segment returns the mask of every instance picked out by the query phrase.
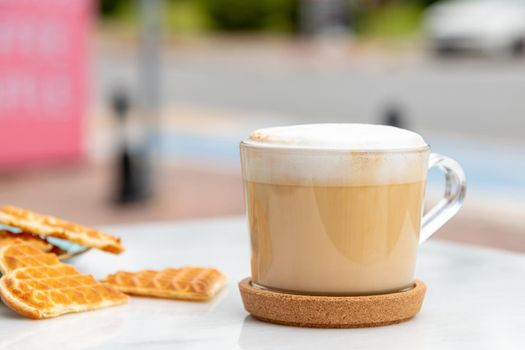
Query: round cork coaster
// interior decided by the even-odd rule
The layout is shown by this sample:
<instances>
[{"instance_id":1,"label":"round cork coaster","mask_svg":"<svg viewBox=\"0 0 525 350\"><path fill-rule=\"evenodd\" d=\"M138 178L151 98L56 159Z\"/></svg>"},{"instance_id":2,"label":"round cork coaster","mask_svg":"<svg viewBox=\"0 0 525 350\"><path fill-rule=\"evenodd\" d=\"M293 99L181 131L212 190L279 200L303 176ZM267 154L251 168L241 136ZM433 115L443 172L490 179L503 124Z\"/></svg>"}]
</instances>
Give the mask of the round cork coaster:
<instances>
[{"instance_id":1,"label":"round cork coaster","mask_svg":"<svg viewBox=\"0 0 525 350\"><path fill-rule=\"evenodd\" d=\"M250 277L239 282L239 287L245 309L254 317L263 321L292 326L322 328L351 328L380 326L403 322L415 316L419 311L422 305L426 289L426 285L418 279L412 289L394 293L366 296L313 296L281 293L263 289L252 286Z\"/></svg>"}]
</instances>

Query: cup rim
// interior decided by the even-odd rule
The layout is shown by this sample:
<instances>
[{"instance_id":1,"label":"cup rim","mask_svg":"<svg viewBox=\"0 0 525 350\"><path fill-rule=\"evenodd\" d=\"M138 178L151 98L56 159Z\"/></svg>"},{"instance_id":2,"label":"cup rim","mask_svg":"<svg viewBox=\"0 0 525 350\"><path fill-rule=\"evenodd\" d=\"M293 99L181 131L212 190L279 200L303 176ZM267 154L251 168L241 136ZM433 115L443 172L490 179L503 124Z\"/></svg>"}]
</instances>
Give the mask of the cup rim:
<instances>
[{"instance_id":1,"label":"cup rim","mask_svg":"<svg viewBox=\"0 0 525 350\"><path fill-rule=\"evenodd\" d=\"M427 144L423 146L405 148L385 149L370 149L362 150L330 148L325 148L302 146L288 146L268 144L256 144L244 141L240 141L240 148L248 148L266 150L273 152L284 152L303 153L307 152L330 153L341 153L364 154L368 154L372 153L375 154L384 153L388 154L397 153L417 153L431 150L431 146Z\"/></svg>"}]
</instances>

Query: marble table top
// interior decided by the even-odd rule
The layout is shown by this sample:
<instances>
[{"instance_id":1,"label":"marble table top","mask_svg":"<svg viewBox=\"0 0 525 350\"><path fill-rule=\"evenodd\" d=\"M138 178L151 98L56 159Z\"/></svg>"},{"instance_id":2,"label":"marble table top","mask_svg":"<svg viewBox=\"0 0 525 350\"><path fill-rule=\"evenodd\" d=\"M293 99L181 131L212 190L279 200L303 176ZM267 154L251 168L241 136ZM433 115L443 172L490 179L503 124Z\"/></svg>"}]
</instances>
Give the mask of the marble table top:
<instances>
[{"instance_id":1,"label":"marble table top","mask_svg":"<svg viewBox=\"0 0 525 350\"><path fill-rule=\"evenodd\" d=\"M418 258L417 277L426 282L428 289L422 312L411 321L385 327L362 329L307 329L267 324L251 318L243 308L237 286L239 280L249 275L249 245L245 219L236 217L177 223L158 223L107 227L106 229L122 237L127 251L119 256L92 250L73 261L82 272L94 274L98 278L120 269L128 270L157 269L187 265L216 266L230 278L227 287L209 304L134 297L127 305L95 311L69 315L47 320L29 320L19 316L0 304L0 348L13 349L59 348L70 349L168 348L173 349L394 349L525 349L525 256L516 254L432 240L422 246Z\"/></svg>"}]
</instances>

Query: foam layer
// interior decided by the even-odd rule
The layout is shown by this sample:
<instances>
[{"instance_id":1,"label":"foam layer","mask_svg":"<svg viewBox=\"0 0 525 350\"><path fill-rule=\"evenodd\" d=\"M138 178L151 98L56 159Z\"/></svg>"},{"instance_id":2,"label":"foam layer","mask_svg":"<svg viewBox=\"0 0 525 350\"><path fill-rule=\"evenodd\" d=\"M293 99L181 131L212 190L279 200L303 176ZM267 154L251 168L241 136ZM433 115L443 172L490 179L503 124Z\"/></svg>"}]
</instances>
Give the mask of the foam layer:
<instances>
[{"instance_id":1,"label":"foam layer","mask_svg":"<svg viewBox=\"0 0 525 350\"><path fill-rule=\"evenodd\" d=\"M424 181L426 177L429 153L421 136L409 131L393 127L358 124L318 124L264 129L254 131L241 147L242 169L245 180L264 183L295 185L378 185Z\"/></svg>"},{"instance_id":2,"label":"foam layer","mask_svg":"<svg viewBox=\"0 0 525 350\"><path fill-rule=\"evenodd\" d=\"M420 135L410 131L390 126L366 124L308 124L304 125L300 125L260 129L253 132L250 135L244 142L250 144L262 146L268 146L294 148L309 148L351 150L384 150L417 148L426 146L426 143Z\"/></svg>"}]
</instances>

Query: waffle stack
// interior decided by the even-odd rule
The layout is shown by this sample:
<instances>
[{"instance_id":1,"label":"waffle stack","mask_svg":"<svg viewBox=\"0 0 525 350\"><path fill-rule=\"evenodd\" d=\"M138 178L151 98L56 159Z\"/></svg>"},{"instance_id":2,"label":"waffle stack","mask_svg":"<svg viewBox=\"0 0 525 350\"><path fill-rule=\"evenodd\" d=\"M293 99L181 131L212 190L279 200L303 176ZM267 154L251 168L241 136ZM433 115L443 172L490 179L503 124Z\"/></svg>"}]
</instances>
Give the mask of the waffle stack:
<instances>
[{"instance_id":1,"label":"waffle stack","mask_svg":"<svg viewBox=\"0 0 525 350\"><path fill-rule=\"evenodd\" d=\"M125 250L119 239L109 234L50 216L10 206L0 208L0 224L20 229L22 233L0 230L0 271L2 275L0 282L0 297L5 304L23 316L38 319L54 317L69 313L86 311L123 304L129 300L127 294L196 301L210 300L225 285L225 276L214 268L185 267L177 269L171 268L160 271L147 270L136 272L118 272L108 276L104 282L99 282L90 275L81 274L73 266L61 262L57 256L57 248L47 242L46 237L54 237L67 240L85 246L116 254Z\"/></svg>"}]
</instances>

